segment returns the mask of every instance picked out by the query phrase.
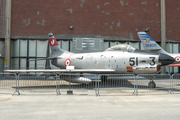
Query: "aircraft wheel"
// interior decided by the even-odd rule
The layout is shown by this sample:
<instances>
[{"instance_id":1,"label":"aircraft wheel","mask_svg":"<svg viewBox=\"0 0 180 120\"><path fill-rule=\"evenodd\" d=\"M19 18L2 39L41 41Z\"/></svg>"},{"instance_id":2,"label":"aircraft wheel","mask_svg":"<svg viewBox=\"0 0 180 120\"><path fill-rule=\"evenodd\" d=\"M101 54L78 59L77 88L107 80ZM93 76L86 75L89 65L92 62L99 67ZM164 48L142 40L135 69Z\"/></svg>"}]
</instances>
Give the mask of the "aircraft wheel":
<instances>
[{"instance_id":1,"label":"aircraft wheel","mask_svg":"<svg viewBox=\"0 0 180 120\"><path fill-rule=\"evenodd\" d=\"M156 88L156 83L154 81L150 81L148 84L149 88Z\"/></svg>"}]
</instances>

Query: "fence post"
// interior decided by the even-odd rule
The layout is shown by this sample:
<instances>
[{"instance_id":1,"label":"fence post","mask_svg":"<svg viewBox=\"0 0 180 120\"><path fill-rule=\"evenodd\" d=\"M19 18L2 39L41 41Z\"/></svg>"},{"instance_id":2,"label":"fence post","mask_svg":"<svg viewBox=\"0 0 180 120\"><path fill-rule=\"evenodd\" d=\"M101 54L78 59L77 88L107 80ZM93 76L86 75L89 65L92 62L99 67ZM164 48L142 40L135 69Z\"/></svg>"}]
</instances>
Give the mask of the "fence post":
<instances>
[{"instance_id":1,"label":"fence post","mask_svg":"<svg viewBox=\"0 0 180 120\"><path fill-rule=\"evenodd\" d=\"M99 96L99 80L101 76L102 75L98 75L98 80L96 80L95 85L96 92L94 93L96 93L96 97Z\"/></svg>"},{"instance_id":2,"label":"fence post","mask_svg":"<svg viewBox=\"0 0 180 120\"><path fill-rule=\"evenodd\" d=\"M173 89L173 85L174 73L171 77L170 75L170 91L169 89L168 93L173 94L174 94Z\"/></svg>"},{"instance_id":3,"label":"fence post","mask_svg":"<svg viewBox=\"0 0 180 120\"><path fill-rule=\"evenodd\" d=\"M71 78L72 80L72 75L70 71L69 80L70 80L69 83L69 90L67 90L67 95L73 95L73 91L71 85L71 81L72 83Z\"/></svg>"},{"instance_id":4,"label":"fence post","mask_svg":"<svg viewBox=\"0 0 180 120\"><path fill-rule=\"evenodd\" d=\"M60 79L59 82L58 81L57 77L58 79L59 77L59 75L57 74L55 74L56 82L56 95L61 95L60 90L60 84L57 84L60 83Z\"/></svg>"},{"instance_id":5,"label":"fence post","mask_svg":"<svg viewBox=\"0 0 180 120\"><path fill-rule=\"evenodd\" d=\"M137 96L138 94L138 74L136 77L134 74L134 83L135 81L134 90L134 95Z\"/></svg>"},{"instance_id":6,"label":"fence post","mask_svg":"<svg viewBox=\"0 0 180 120\"><path fill-rule=\"evenodd\" d=\"M11 95L14 96L17 91L17 95L20 95L19 88L19 75L21 75L17 73L15 74L16 78L16 89L14 93Z\"/></svg>"},{"instance_id":7,"label":"fence post","mask_svg":"<svg viewBox=\"0 0 180 120\"><path fill-rule=\"evenodd\" d=\"M97 79L95 82L95 95L97 98ZM99 75L98 78L99 80Z\"/></svg>"},{"instance_id":8,"label":"fence post","mask_svg":"<svg viewBox=\"0 0 180 120\"><path fill-rule=\"evenodd\" d=\"M99 83L101 76L100 74L98 77L98 82L97 80L98 84L97 89L98 91L97 96L101 96L99 94Z\"/></svg>"}]
</instances>

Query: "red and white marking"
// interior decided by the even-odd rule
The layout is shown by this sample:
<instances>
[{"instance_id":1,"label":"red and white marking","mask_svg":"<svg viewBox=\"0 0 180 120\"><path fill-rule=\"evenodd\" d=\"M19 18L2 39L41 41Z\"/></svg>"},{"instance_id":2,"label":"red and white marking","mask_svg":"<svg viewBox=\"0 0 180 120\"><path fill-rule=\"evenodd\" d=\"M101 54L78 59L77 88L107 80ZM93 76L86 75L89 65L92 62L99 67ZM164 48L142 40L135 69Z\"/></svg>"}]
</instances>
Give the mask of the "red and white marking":
<instances>
[{"instance_id":1,"label":"red and white marking","mask_svg":"<svg viewBox=\"0 0 180 120\"><path fill-rule=\"evenodd\" d=\"M175 57L175 60L178 64L180 61L180 56L176 56L178 57Z\"/></svg>"},{"instance_id":2,"label":"red and white marking","mask_svg":"<svg viewBox=\"0 0 180 120\"><path fill-rule=\"evenodd\" d=\"M59 45L55 38L50 38L49 41L50 46L55 46Z\"/></svg>"},{"instance_id":3,"label":"red and white marking","mask_svg":"<svg viewBox=\"0 0 180 120\"><path fill-rule=\"evenodd\" d=\"M68 57L68 59L66 59L64 63L66 67L67 66L70 66L71 65L71 61Z\"/></svg>"}]
</instances>

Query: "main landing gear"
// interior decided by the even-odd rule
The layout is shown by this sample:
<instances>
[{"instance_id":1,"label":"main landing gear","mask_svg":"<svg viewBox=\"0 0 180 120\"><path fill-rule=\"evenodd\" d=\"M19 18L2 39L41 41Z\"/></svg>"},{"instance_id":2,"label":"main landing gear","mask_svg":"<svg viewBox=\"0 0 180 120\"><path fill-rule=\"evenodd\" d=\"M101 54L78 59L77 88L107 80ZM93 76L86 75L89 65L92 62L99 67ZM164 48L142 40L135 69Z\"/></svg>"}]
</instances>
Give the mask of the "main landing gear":
<instances>
[{"instance_id":1,"label":"main landing gear","mask_svg":"<svg viewBox=\"0 0 180 120\"><path fill-rule=\"evenodd\" d=\"M156 83L152 80L150 80L149 84L148 82L148 87L151 88L156 88Z\"/></svg>"},{"instance_id":2,"label":"main landing gear","mask_svg":"<svg viewBox=\"0 0 180 120\"><path fill-rule=\"evenodd\" d=\"M150 80L149 84L148 82L148 87L151 88L156 88L156 83L152 80L156 77L154 76L147 76L146 78Z\"/></svg>"}]
</instances>

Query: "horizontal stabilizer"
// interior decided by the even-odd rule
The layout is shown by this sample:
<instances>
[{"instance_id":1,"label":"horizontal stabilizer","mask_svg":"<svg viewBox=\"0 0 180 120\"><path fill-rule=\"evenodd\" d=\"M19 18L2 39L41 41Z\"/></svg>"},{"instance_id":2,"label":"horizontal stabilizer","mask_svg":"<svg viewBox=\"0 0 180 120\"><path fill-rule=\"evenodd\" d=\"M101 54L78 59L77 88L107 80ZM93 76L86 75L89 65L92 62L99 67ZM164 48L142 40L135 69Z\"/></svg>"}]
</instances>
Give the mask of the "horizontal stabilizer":
<instances>
[{"instance_id":1,"label":"horizontal stabilizer","mask_svg":"<svg viewBox=\"0 0 180 120\"><path fill-rule=\"evenodd\" d=\"M45 58L33 59L27 61L34 61L43 60L47 60L56 59L58 57L53 57L51 58L50 56L49 58Z\"/></svg>"},{"instance_id":2,"label":"horizontal stabilizer","mask_svg":"<svg viewBox=\"0 0 180 120\"><path fill-rule=\"evenodd\" d=\"M162 49L160 49L153 49L150 51L158 51Z\"/></svg>"}]
</instances>

